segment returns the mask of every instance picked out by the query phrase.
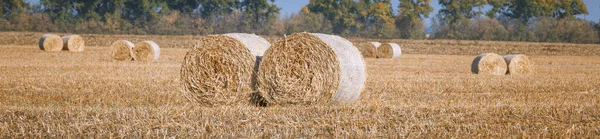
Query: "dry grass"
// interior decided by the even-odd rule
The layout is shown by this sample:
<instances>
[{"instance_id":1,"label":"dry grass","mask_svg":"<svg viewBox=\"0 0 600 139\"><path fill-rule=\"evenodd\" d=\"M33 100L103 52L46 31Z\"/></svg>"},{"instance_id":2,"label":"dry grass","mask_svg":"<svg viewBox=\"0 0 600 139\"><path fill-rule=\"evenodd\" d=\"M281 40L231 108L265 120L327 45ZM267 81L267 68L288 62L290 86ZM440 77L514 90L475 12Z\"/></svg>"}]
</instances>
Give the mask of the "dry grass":
<instances>
[{"instance_id":1,"label":"dry grass","mask_svg":"<svg viewBox=\"0 0 600 139\"><path fill-rule=\"evenodd\" d=\"M39 50L35 44L38 38L31 40L17 40L31 42L25 45L13 44L0 46L0 126L0 137L6 138L37 137L73 138L92 137L158 138L171 137L294 137L438 137L474 138L478 137L511 138L594 138L600 136L600 68L599 45L592 45L556 47L558 55L546 56L539 53L527 53L532 47L528 43L518 44L524 46L514 48L529 56L535 63L536 73L529 75L499 76L475 75L470 72L470 65L474 54L470 51L456 55L404 54L401 59L366 59L368 76L365 91L355 105L338 107L326 106L255 107L251 106L215 107L200 107L190 103L183 96L179 79L179 72L185 53L190 49L161 48L161 58L154 63L115 62L110 59L108 45L101 47L86 47L86 51L79 53L60 52L48 53ZM463 46L465 50L485 50L490 46ZM570 50L597 50L593 52L581 51L582 56L571 56ZM404 44L403 50L414 52L420 51ZM176 44L164 44L171 47Z\"/></svg>"},{"instance_id":2,"label":"dry grass","mask_svg":"<svg viewBox=\"0 0 600 139\"><path fill-rule=\"evenodd\" d=\"M348 38L352 42L373 42L371 41L396 43L402 45L402 54L432 54L455 55L478 55L483 53L492 52L502 55L513 54L542 55L580 56L600 56L600 45L596 44L576 44L554 43L518 42L484 41L439 40L413 40L391 39L374 39ZM79 34L86 40L86 46L99 47L109 47L113 41L125 39L134 42L139 42L147 40L152 40L161 46L161 48L190 48L196 44L203 36L181 35L174 35L170 36L160 35L113 35L85 34ZM0 32L0 45L37 45L40 37L45 33L31 32ZM282 37L263 37L271 43L274 43ZM63 36L69 34L63 33L52 33Z\"/></svg>"}]
</instances>

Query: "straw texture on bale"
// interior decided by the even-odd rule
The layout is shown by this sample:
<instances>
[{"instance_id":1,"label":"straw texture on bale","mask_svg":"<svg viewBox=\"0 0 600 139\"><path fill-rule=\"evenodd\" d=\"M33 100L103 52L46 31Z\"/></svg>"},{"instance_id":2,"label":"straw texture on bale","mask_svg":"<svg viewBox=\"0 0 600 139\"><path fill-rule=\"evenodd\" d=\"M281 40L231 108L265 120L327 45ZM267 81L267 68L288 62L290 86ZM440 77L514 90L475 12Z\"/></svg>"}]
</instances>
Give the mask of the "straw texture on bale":
<instances>
[{"instance_id":1,"label":"straw texture on bale","mask_svg":"<svg viewBox=\"0 0 600 139\"><path fill-rule=\"evenodd\" d=\"M477 56L473 61L471 71L475 74L485 74L498 75L502 75L506 74L507 70L507 66L505 62L503 57L497 54L493 53L487 53Z\"/></svg>"},{"instance_id":2,"label":"straw texture on bale","mask_svg":"<svg viewBox=\"0 0 600 139\"><path fill-rule=\"evenodd\" d=\"M136 42L135 46L132 51L134 60L139 61L154 61L158 59L160 55L160 50L159 45L152 41L145 41L137 43Z\"/></svg>"},{"instance_id":3,"label":"straw texture on bale","mask_svg":"<svg viewBox=\"0 0 600 139\"><path fill-rule=\"evenodd\" d=\"M113 42L111 46L111 55L113 59L120 61L133 60L132 55L132 50L134 46L134 44L129 41L125 40L119 40L114 42Z\"/></svg>"},{"instance_id":4,"label":"straw texture on bale","mask_svg":"<svg viewBox=\"0 0 600 139\"><path fill-rule=\"evenodd\" d=\"M338 36L314 33L296 33L285 38L274 44L265 54L259 67L258 84L259 93L263 100L269 105L304 105L329 103L334 104L345 104L355 102L359 97L366 79L365 64L361 55L357 48L349 41Z\"/></svg>"},{"instance_id":5,"label":"straw texture on bale","mask_svg":"<svg viewBox=\"0 0 600 139\"><path fill-rule=\"evenodd\" d=\"M81 36L77 35L71 35L67 36L63 36L62 38L63 44L63 50L66 50L74 52L79 52L84 51L85 46L85 42L83 38Z\"/></svg>"},{"instance_id":6,"label":"straw texture on bale","mask_svg":"<svg viewBox=\"0 0 600 139\"><path fill-rule=\"evenodd\" d=\"M377 49L377 57L380 58L399 58L401 55L401 48L398 44L394 43L382 43Z\"/></svg>"},{"instance_id":7,"label":"straw texture on bale","mask_svg":"<svg viewBox=\"0 0 600 139\"><path fill-rule=\"evenodd\" d=\"M257 63L271 43L260 37L253 34L230 33L232 34L204 36L193 49L186 54L181 70L181 78L184 88L185 96L190 100L205 106L230 105L250 104L256 78Z\"/></svg>"},{"instance_id":8,"label":"straw texture on bale","mask_svg":"<svg viewBox=\"0 0 600 139\"><path fill-rule=\"evenodd\" d=\"M378 47L381 45L379 42L370 42L366 43L358 43L356 46L363 56L365 58L376 58L377 48Z\"/></svg>"},{"instance_id":9,"label":"straw texture on bale","mask_svg":"<svg viewBox=\"0 0 600 139\"><path fill-rule=\"evenodd\" d=\"M46 34L42 36L39 41L39 47L41 50L50 51L60 51L63 47L63 41L61 37L57 35L50 34Z\"/></svg>"},{"instance_id":10,"label":"straw texture on bale","mask_svg":"<svg viewBox=\"0 0 600 139\"><path fill-rule=\"evenodd\" d=\"M516 75L521 74L528 74L533 73L534 69L534 63L525 55L519 54L517 55L508 55L504 56L504 59L506 63L508 68L507 73L508 74Z\"/></svg>"}]
</instances>

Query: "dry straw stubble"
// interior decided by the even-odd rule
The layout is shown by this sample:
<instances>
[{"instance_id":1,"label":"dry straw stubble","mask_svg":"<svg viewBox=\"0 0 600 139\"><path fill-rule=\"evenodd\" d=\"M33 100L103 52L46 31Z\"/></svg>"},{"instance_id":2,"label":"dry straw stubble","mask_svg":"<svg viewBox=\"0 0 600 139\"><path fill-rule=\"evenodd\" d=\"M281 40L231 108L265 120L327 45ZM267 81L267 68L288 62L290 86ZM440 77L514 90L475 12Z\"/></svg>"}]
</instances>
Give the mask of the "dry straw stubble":
<instances>
[{"instance_id":1,"label":"dry straw stubble","mask_svg":"<svg viewBox=\"0 0 600 139\"><path fill-rule=\"evenodd\" d=\"M402 52L401 53L401 48L398 44L394 43L382 43L377 49L377 57L380 58L390 58L395 59L393 58L398 58L400 57Z\"/></svg>"},{"instance_id":2,"label":"dry straw stubble","mask_svg":"<svg viewBox=\"0 0 600 139\"><path fill-rule=\"evenodd\" d=\"M134 44L129 41L125 40L118 40L114 42L113 42L111 46L111 55L113 59L120 61L133 60L132 55L132 50L134 46Z\"/></svg>"},{"instance_id":3,"label":"dry straw stubble","mask_svg":"<svg viewBox=\"0 0 600 139\"><path fill-rule=\"evenodd\" d=\"M366 79L365 64L361 55L357 48L345 39L338 36L314 33L296 33L285 38L277 42L266 52L259 68L258 81L258 87L260 95L269 105L296 105L294 104L307 105L321 103L343 104L352 103L358 99L362 91Z\"/></svg>"},{"instance_id":4,"label":"dry straw stubble","mask_svg":"<svg viewBox=\"0 0 600 139\"><path fill-rule=\"evenodd\" d=\"M486 53L478 56L473 60L471 69L472 73L477 74L485 74L498 75L502 75L506 74L507 70L507 66L505 62L503 57L497 54L493 53Z\"/></svg>"},{"instance_id":5,"label":"dry straw stubble","mask_svg":"<svg viewBox=\"0 0 600 139\"><path fill-rule=\"evenodd\" d=\"M52 34L46 34L42 36L39 41L39 47L41 50L50 51L60 51L63 47L63 41L60 36Z\"/></svg>"},{"instance_id":6,"label":"dry straw stubble","mask_svg":"<svg viewBox=\"0 0 600 139\"><path fill-rule=\"evenodd\" d=\"M530 74L534 72L534 64L526 55L520 54L516 54L518 55L509 55L503 56L508 68L507 73L508 74L514 75L525 74Z\"/></svg>"},{"instance_id":7,"label":"dry straw stubble","mask_svg":"<svg viewBox=\"0 0 600 139\"><path fill-rule=\"evenodd\" d=\"M67 35L69 36L64 36L62 37L63 45L62 49L74 52L79 52L84 51L85 45L85 41L81 36L77 35Z\"/></svg>"},{"instance_id":8,"label":"dry straw stubble","mask_svg":"<svg viewBox=\"0 0 600 139\"><path fill-rule=\"evenodd\" d=\"M135 46L132 51L133 51L132 55L135 61L153 61L158 60L158 59L160 55L160 50L159 45L152 41L141 41L143 42L136 43Z\"/></svg>"},{"instance_id":9,"label":"dry straw stubble","mask_svg":"<svg viewBox=\"0 0 600 139\"><path fill-rule=\"evenodd\" d=\"M377 56L377 47L378 47L382 44L378 42L361 42L363 43L358 43L356 46L363 56L365 58L376 58Z\"/></svg>"},{"instance_id":10,"label":"dry straw stubble","mask_svg":"<svg viewBox=\"0 0 600 139\"><path fill-rule=\"evenodd\" d=\"M257 63L271 43L258 36L253 34L231 33L232 34L204 36L193 49L186 54L181 70L181 80L184 87L184 91L188 99L205 106L231 105L250 104L251 95L253 94L257 67Z\"/></svg>"}]
</instances>

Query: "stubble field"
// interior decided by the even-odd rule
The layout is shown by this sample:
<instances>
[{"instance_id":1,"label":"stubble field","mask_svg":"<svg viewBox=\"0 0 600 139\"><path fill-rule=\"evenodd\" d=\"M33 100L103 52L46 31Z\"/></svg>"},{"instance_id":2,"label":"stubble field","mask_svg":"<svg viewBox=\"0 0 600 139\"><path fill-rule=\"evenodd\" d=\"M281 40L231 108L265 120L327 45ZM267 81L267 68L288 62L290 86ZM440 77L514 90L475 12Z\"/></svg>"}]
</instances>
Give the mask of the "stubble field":
<instances>
[{"instance_id":1,"label":"stubble field","mask_svg":"<svg viewBox=\"0 0 600 139\"><path fill-rule=\"evenodd\" d=\"M267 107L243 106L202 107L190 102L184 97L179 79L180 67L185 54L201 36L144 36L122 35L81 35L88 40L86 50L80 53L66 52L46 52L39 49L36 44L42 33L16 32L1 32L0 43L0 138L41 137L123 137L127 138L150 137L245 137L249 138L264 137L284 138L299 137L396 137L404 138L437 137L471 138L475 137L514 138L597 138L600 134L600 45L506 42L436 40L432 41L400 40L382 40L403 43L403 54L400 59L366 59L368 77L364 91L355 105L343 106L311 106ZM471 63L476 54L491 52L502 54L517 53L528 54L535 63L536 73L529 75L512 75L500 76L472 74L470 70ZM156 62L146 63L129 61L121 62L110 60L108 44L117 39L154 40L161 46L161 58ZM371 41L366 39L352 39L352 41Z\"/></svg>"}]
</instances>

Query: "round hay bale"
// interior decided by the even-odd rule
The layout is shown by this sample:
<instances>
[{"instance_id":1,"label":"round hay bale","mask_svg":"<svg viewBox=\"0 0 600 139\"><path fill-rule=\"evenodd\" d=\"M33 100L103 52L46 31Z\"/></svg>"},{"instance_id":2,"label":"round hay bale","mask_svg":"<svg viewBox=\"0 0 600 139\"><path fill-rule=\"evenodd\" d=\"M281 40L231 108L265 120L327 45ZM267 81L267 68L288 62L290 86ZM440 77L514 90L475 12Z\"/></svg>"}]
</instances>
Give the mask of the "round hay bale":
<instances>
[{"instance_id":1,"label":"round hay bale","mask_svg":"<svg viewBox=\"0 0 600 139\"><path fill-rule=\"evenodd\" d=\"M74 52L80 52L84 50L85 46L85 42L83 38L81 36L77 35L70 35L68 36L63 36L62 39L63 43L63 47L62 50L68 50Z\"/></svg>"},{"instance_id":2,"label":"round hay bale","mask_svg":"<svg viewBox=\"0 0 600 139\"><path fill-rule=\"evenodd\" d=\"M259 36L252 34L231 33L231 34L204 36L193 49L186 54L181 70L181 79L186 97L190 100L206 106L227 105L246 104L250 104L251 98L256 80L256 76L257 64L267 48L270 46L269 42Z\"/></svg>"},{"instance_id":3,"label":"round hay bale","mask_svg":"<svg viewBox=\"0 0 600 139\"><path fill-rule=\"evenodd\" d=\"M381 45L377 48L377 57L380 58L390 58L394 59L395 58L399 58L401 55L401 48L398 44L394 43L385 43Z\"/></svg>"},{"instance_id":4,"label":"round hay bale","mask_svg":"<svg viewBox=\"0 0 600 139\"><path fill-rule=\"evenodd\" d=\"M120 61L132 60L132 50L134 46L134 44L129 41L125 40L118 40L114 42L113 42L111 46L111 55L113 59Z\"/></svg>"},{"instance_id":5,"label":"round hay bale","mask_svg":"<svg viewBox=\"0 0 600 139\"><path fill-rule=\"evenodd\" d=\"M362 91L366 79L365 64L360 52L352 43L345 39L338 36L315 33L296 33L281 40L276 43L265 53L258 71L258 91L264 102L269 105L292 105L297 104L304 105L329 103L336 104L341 104L352 103L358 99Z\"/></svg>"},{"instance_id":6,"label":"round hay bale","mask_svg":"<svg viewBox=\"0 0 600 139\"><path fill-rule=\"evenodd\" d=\"M155 42L151 41L142 41L144 42L136 43L134 48L133 49L133 55L134 60L139 61L154 61L158 59L160 55L160 49L158 45Z\"/></svg>"},{"instance_id":7,"label":"round hay bale","mask_svg":"<svg viewBox=\"0 0 600 139\"><path fill-rule=\"evenodd\" d=\"M517 55L508 55L504 56L504 59L506 63L508 68L507 73L508 74L516 75L521 74L528 74L533 73L534 69L534 63L525 55L519 54Z\"/></svg>"},{"instance_id":8,"label":"round hay bale","mask_svg":"<svg viewBox=\"0 0 600 139\"><path fill-rule=\"evenodd\" d=\"M358 43L356 46L363 56L365 58L376 58L377 54L376 56L377 47L378 47L382 44L378 42L369 42L367 43Z\"/></svg>"},{"instance_id":9,"label":"round hay bale","mask_svg":"<svg viewBox=\"0 0 600 139\"><path fill-rule=\"evenodd\" d=\"M61 50L63 46L63 42L60 36L51 34L44 34L39 41L39 47L41 50L50 51L59 51Z\"/></svg>"},{"instance_id":10,"label":"round hay bale","mask_svg":"<svg viewBox=\"0 0 600 139\"><path fill-rule=\"evenodd\" d=\"M479 55L475 58L472 64L472 68L471 69L473 74L485 74L498 75L502 75L506 74L507 70L507 66L505 62L503 57L497 54L493 53L487 53Z\"/></svg>"}]
</instances>

